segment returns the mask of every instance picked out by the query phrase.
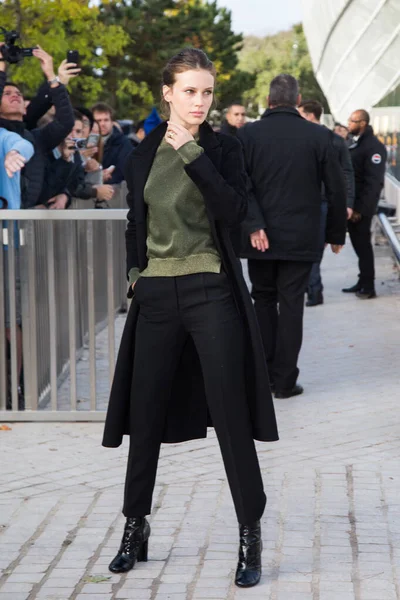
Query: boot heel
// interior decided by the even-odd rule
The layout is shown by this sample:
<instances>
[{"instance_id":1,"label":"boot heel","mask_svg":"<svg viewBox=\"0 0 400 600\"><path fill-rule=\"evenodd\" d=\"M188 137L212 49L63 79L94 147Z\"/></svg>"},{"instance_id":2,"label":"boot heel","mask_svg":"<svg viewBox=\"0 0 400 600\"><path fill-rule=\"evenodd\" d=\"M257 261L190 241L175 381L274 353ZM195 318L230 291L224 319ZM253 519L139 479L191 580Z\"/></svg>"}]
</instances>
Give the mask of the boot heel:
<instances>
[{"instance_id":1,"label":"boot heel","mask_svg":"<svg viewBox=\"0 0 400 600\"><path fill-rule=\"evenodd\" d=\"M148 560L148 540L146 540L142 545L138 553L137 558L137 562L147 562Z\"/></svg>"}]
</instances>

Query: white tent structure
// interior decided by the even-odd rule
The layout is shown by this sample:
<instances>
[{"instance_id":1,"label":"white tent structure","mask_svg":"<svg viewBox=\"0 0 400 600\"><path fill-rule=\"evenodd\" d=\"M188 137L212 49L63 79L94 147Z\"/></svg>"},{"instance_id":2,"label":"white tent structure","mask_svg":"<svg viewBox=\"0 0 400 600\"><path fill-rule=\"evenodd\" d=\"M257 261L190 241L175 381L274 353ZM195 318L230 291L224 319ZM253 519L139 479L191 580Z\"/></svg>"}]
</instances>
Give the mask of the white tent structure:
<instances>
[{"instance_id":1,"label":"white tent structure","mask_svg":"<svg viewBox=\"0 0 400 600\"><path fill-rule=\"evenodd\" d=\"M303 8L303 24L316 76L328 100L334 118L339 121L346 122L351 112L359 108L370 109L381 100L400 83L400 0L302 0Z\"/></svg>"}]
</instances>

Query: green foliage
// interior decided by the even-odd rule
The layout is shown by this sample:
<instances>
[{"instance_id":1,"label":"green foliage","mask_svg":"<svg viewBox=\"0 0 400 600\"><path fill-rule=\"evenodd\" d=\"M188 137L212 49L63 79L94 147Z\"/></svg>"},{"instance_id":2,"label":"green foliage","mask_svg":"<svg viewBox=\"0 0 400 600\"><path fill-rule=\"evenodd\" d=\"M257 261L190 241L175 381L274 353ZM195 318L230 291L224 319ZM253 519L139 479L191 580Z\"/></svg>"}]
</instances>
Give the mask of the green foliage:
<instances>
[{"instance_id":1,"label":"green foliage","mask_svg":"<svg viewBox=\"0 0 400 600\"><path fill-rule=\"evenodd\" d=\"M124 49L128 42L128 36L119 25L106 25L99 19L100 9L88 0L5 0L1 1L1 26L16 29L21 33L21 43L27 48L38 44L54 57L55 70L66 55L68 50L73 49L79 51L83 68L82 74L70 84L74 101L90 104L96 101L103 93L104 83L95 75L96 71L106 68L112 59L123 56ZM28 95L34 93L43 80L43 76L38 59L26 58L21 64L9 66L9 75L15 82L23 84L24 92Z\"/></svg>"},{"instance_id":2,"label":"green foliage","mask_svg":"<svg viewBox=\"0 0 400 600\"><path fill-rule=\"evenodd\" d=\"M282 73L291 74L299 80L300 90L304 99L316 99L323 103L325 110L329 110L326 99L315 77L302 25L298 24L289 31L281 32L277 34L263 38L251 37L245 38L243 48L239 55L239 68L252 74L255 78L255 85L245 93L245 99L253 110L254 115L258 114L259 110L266 107L270 83L274 77Z\"/></svg>"},{"instance_id":3,"label":"green foliage","mask_svg":"<svg viewBox=\"0 0 400 600\"><path fill-rule=\"evenodd\" d=\"M233 33L231 27L231 13L226 8L218 8L216 1L208 3L203 0L124 0L118 3L110 2L100 7L103 23L112 23L120 25L128 35L129 39L123 60L112 61L104 72L108 100L117 107L120 114L134 114L138 119L147 114L152 104L159 103L162 69L168 59L183 48L190 46L203 48L215 63L218 72L217 95L219 104L223 106L242 94L243 90L253 84L254 78L251 74L237 71L237 51L241 48L242 36ZM117 85L117 81L129 80L130 85Z\"/></svg>"},{"instance_id":4,"label":"green foliage","mask_svg":"<svg viewBox=\"0 0 400 600\"><path fill-rule=\"evenodd\" d=\"M0 0L1 12L0 25L21 31L23 46L40 45L54 57L56 68L70 49L78 50L81 57L82 74L69 84L74 104L91 104L99 100L106 100L116 109L119 116L138 119L145 116L153 105L159 103L162 68L169 58L184 47L192 46L204 49L214 62L218 71L217 92L218 107L223 108L233 101L243 99L256 116L260 106L265 106L270 81L276 75L283 72L291 73L299 79L303 97L316 98L326 102L314 76L304 34L300 24L290 31L263 38L249 37L245 39L232 31L231 14L226 8L218 7L217 1L195 0L105 0L99 5L89 0ZM10 78L22 84L27 95L33 95L44 78L36 58L26 58L23 63L10 67Z\"/></svg>"}]
</instances>

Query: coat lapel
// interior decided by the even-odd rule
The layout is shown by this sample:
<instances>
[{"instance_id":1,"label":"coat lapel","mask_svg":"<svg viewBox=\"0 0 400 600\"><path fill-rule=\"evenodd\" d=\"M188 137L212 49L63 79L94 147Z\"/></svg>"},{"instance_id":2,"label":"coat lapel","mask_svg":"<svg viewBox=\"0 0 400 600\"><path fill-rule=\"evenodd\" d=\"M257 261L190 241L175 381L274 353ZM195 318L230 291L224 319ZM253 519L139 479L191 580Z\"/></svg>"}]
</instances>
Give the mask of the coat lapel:
<instances>
[{"instance_id":1,"label":"coat lapel","mask_svg":"<svg viewBox=\"0 0 400 600\"><path fill-rule=\"evenodd\" d=\"M219 170L221 165L222 149L217 136L214 132L209 124L206 122L200 126L199 135L199 145L203 147L204 151L213 163L215 167Z\"/></svg>"},{"instance_id":2,"label":"coat lapel","mask_svg":"<svg viewBox=\"0 0 400 600\"><path fill-rule=\"evenodd\" d=\"M132 164L132 172L133 194L135 201L135 214L137 223L145 222L147 214L147 206L144 201L144 190L153 162L159 146L165 134L167 127L167 123L161 123L158 127L151 132L131 154Z\"/></svg>"}]
</instances>

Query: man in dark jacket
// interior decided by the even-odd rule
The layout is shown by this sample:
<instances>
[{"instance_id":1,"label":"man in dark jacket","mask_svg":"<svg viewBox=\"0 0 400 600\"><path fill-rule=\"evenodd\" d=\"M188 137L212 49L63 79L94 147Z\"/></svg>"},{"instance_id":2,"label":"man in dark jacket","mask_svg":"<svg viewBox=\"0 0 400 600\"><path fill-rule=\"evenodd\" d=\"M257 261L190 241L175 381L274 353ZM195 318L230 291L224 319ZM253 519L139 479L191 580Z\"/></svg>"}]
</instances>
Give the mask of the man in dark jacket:
<instances>
[{"instance_id":1,"label":"man in dark jacket","mask_svg":"<svg viewBox=\"0 0 400 600\"><path fill-rule=\"evenodd\" d=\"M228 106L225 117L225 120L221 127L220 132L226 134L237 136L239 129L245 125L246 121L246 110L244 106L239 102L235 102Z\"/></svg>"},{"instance_id":2,"label":"man in dark jacket","mask_svg":"<svg viewBox=\"0 0 400 600\"><path fill-rule=\"evenodd\" d=\"M113 111L111 107L105 103L100 102L92 107L93 117L98 122L101 134L104 141L104 151L102 165L104 170L114 165L115 168L110 179L106 183L113 184L120 184L124 179L124 169L127 158L132 151L134 147L131 141L118 130L113 124Z\"/></svg>"},{"instance_id":3,"label":"man in dark jacket","mask_svg":"<svg viewBox=\"0 0 400 600\"><path fill-rule=\"evenodd\" d=\"M324 250L325 242L326 216L327 218L328 207L325 196L325 191L323 187L322 192L322 204L320 230L319 229L320 239L321 260L314 263L311 272L308 288L308 299L306 305L310 307L323 304L323 287L320 268ZM343 172L346 184L347 200L347 216L349 220L353 213L355 188L354 181L354 173L348 148L345 140L334 132L330 132L332 144L337 154L338 159ZM323 107L321 103L315 100L302 101L298 109L302 117L311 122L319 125L323 111Z\"/></svg>"},{"instance_id":4,"label":"man in dark jacket","mask_svg":"<svg viewBox=\"0 0 400 600\"><path fill-rule=\"evenodd\" d=\"M56 109L55 120L43 128L29 131L24 121L25 109L24 98L17 85L6 82L6 65L2 58L0 46L0 126L10 131L14 131L33 144L35 152L32 158L23 170L21 188L21 208L31 208L37 205L41 194L44 180L46 158L46 154L63 141L74 126L73 109L66 89L54 72L52 57L39 47L32 52L40 61L43 72L48 82L48 92Z\"/></svg>"},{"instance_id":5,"label":"man in dark jacket","mask_svg":"<svg viewBox=\"0 0 400 600\"><path fill-rule=\"evenodd\" d=\"M383 188L387 154L386 148L374 135L370 122L370 116L366 110L357 110L349 117L349 131L354 140L349 149L355 176L355 198L354 211L348 225L351 242L359 260L359 280L354 286L341 290L346 293L355 293L359 299L370 299L376 297L375 286L375 279L374 256L371 240L371 229L372 219L376 212L382 188Z\"/></svg>"},{"instance_id":6,"label":"man in dark jacket","mask_svg":"<svg viewBox=\"0 0 400 600\"><path fill-rule=\"evenodd\" d=\"M303 388L296 383L299 372L297 362L302 342L304 299L312 266L320 257L318 234L321 214L321 186L324 182L328 206L326 242L331 244L333 252L338 253L345 241L346 227L346 194L343 174L331 142L330 132L303 119L295 108L301 100L296 79L289 75L280 75L271 82L268 109L259 121L245 126L239 133L243 146L254 195L245 225L246 235L251 234L242 254L248 261L253 297L263 340L272 385L276 398L286 398L303 393Z\"/></svg>"}]
</instances>

